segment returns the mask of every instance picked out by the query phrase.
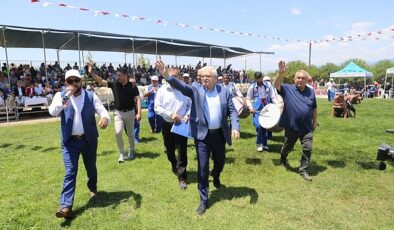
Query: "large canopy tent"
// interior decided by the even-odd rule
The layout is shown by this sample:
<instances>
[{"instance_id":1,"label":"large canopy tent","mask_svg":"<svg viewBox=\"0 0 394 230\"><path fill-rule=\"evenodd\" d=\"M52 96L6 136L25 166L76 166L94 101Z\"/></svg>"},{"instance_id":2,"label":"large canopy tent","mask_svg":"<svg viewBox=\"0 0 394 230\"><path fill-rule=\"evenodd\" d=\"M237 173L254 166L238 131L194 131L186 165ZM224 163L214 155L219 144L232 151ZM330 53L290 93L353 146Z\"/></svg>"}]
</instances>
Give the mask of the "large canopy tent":
<instances>
[{"instance_id":1,"label":"large canopy tent","mask_svg":"<svg viewBox=\"0 0 394 230\"><path fill-rule=\"evenodd\" d=\"M346 67L341 70L338 71L333 73L330 73L330 77L335 78L340 78L338 79L345 78L354 78L363 77L364 79L364 89L366 86L366 78L369 78L373 76L374 75L370 72L357 65L357 64L351 61Z\"/></svg>"},{"instance_id":2,"label":"large canopy tent","mask_svg":"<svg viewBox=\"0 0 394 230\"><path fill-rule=\"evenodd\" d=\"M59 57L60 50L78 50L79 54L79 66L81 66L81 57L80 50L118 52L129 53L133 53L133 64L135 65L134 53L151 54L160 55L189 56L207 58L221 58L225 59L254 53L252 51L237 47L220 46L211 44L175 39L148 37L144 37L92 31L70 30L64 30L45 28L32 28L4 25L0 25L2 30L0 37L0 46L5 48L5 54L8 63L7 48L40 48L44 49L44 61L46 65L46 54L45 49L56 49Z\"/></svg>"}]
</instances>

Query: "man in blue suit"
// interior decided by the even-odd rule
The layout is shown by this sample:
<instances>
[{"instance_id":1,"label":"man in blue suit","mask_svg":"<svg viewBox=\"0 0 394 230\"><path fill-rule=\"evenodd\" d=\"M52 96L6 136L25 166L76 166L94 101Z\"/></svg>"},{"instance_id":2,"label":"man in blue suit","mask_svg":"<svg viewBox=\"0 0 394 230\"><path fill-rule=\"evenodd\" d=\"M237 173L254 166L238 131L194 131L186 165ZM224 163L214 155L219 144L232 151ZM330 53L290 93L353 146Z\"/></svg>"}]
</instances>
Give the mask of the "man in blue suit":
<instances>
[{"instance_id":1,"label":"man in blue suit","mask_svg":"<svg viewBox=\"0 0 394 230\"><path fill-rule=\"evenodd\" d=\"M236 110L232 102L232 97L230 92L225 88L216 83L217 74L216 69L212 66L203 67L200 71L201 77L201 84L188 85L172 76L172 70L168 70L163 62L160 60L156 62L156 66L169 84L174 88L182 92L182 94L191 98L192 104L190 118L190 135L194 138L198 161L198 188L200 196L200 203L196 211L199 214L203 214L208 206L209 180L209 161L211 153L214 164L211 174L214 186L219 189L221 185L220 180L220 175L224 167L225 161L225 143L232 145L231 138L238 139L240 135L239 131L240 129L238 117ZM232 130L230 130L228 122L228 117L230 117Z\"/></svg>"}]
</instances>

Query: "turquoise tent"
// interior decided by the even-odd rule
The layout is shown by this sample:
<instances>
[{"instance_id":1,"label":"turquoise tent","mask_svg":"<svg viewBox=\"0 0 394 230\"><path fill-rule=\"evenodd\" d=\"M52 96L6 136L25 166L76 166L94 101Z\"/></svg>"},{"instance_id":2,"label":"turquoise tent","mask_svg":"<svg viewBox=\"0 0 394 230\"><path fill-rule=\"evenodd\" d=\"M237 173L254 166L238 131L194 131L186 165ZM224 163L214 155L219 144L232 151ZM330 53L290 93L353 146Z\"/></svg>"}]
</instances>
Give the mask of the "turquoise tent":
<instances>
[{"instance_id":1,"label":"turquoise tent","mask_svg":"<svg viewBox=\"0 0 394 230\"><path fill-rule=\"evenodd\" d=\"M366 78L369 78L373 76L374 75L370 72L357 65L356 63L352 62L350 62L346 67L339 71L332 73L330 73L330 77L333 78L352 78L363 77L364 79L364 89L366 85Z\"/></svg>"}]
</instances>

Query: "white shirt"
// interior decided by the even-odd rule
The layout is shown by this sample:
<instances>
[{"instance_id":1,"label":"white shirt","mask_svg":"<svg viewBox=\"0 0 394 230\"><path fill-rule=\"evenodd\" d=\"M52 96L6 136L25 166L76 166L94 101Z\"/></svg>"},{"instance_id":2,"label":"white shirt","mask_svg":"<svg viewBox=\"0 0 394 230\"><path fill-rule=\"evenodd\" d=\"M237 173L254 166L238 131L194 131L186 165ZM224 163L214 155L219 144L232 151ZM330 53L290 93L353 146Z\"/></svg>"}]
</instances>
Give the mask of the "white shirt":
<instances>
[{"instance_id":1,"label":"white shirt","mask_svg":"<svg viewBox=\"0 0 394 230\"><path fill-rule=\"evenodd\" d=\"M41 86L37 86L39 87L35 87L34 92L35 90L36 95L39 96L43 94L43 87Z\"/></svg>"},{"instance_id":2,"label":"white shirt","mask_svg":"<svg viewBox=\"0 0 394 230\"><path fill-rule=\"evenodd\" d=\"M253 107L250 101L251 100L255 100L256 98L260 98L265 97L268 95L274 103L275 101L276 103L276 97L275 90L271 84L269 86L269 92L266 91L266 89L263 84L259 86L255 83L254 83L249 86L248 91L246 96L247 100L247 104L249 108L251 108Z\"/></svg>"},{"instance_id":3,"label":"white shirt","mask_svg":"<svg viewBox=\"0 0 394 230\"><path fill-rule=\"evenodd\" d=\"M221 128L221 124L222 114L221 108L220 97L215 86L212 92L206 89L205 94L204 110L204 114L207 120L208 124L208 129L217 129Z\"/></svg>"},{"instance_id":4,"label":"white shirt","mask_svg":"<svg viewBox=\"0 0 394 230\"><path fill-rule=\"evenodd\" d=\"M156 113L162 117L165 121L169 122L173 122L171 119L171 115L174 113L183 118L186 115L190 115L191 105L192 103L190 98L184 95L178 90L171 87L171 86L167 84L161 86L158 90L155 98L154 105L154 109Z\"/></svg>"},{"instance_id":5,"label":"white shirt","mask_svg":"<svg viewBox=\"0 0 394 230\"><path fill-rule=\"evenodd\" d=\"M82 90L80 95L76 97L73 94L65 105L62 104L62 94L59 92L56 93L51 104L48 108L50 115L56 116L68 106L73 106L75 113L73 121L72 135L83 135L84 133L81 114L84 104L85 92L86 91ZM103 105L99 98L93 93L93 101L95 110L101 118L106 117L109 122L110 117L108 112Z\"/></svg>"},{"instance_id":6,"label":"white shirt","mask_svg":"<svg viewBox=\"0 0 394 230\"><path fill-rule=\"evenodd\" d=\"M24 96L24 94L21 87L18 87L18 95L15 96Z\"/></svg>"},{"instance_id":7,"label":"white shirt","mask_svg":"<svg viewBox=\"0 0 394 230\"><path fill-rule=\"evenodd\" d=\"M335 82L331 81L329 82L328 83L327 81L326 86L328 86L327 90L333 91L334 90Z\"/></svg>"}]
</instances>

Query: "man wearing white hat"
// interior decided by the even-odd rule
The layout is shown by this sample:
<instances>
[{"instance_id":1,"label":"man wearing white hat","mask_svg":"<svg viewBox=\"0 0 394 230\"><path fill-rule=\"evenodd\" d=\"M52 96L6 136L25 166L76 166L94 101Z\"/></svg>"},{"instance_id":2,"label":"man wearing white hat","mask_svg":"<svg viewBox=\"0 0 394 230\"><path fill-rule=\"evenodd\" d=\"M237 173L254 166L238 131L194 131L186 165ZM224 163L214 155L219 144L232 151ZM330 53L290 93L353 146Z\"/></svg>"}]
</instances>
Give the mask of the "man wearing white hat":
<instances>
[{"instance_id":1,"label":"man wearing white hat","mask_svg":"<svg viewBox=\"0 0 394 230\"><path fill-rule=\"evenodd\" d=\"M56 116L60 114L61 120L61 144L63 159L65 167L65 175L60 199L61 207L56 213L57 218L68 218L72 217L72 210L74 198L76 181L78 166L79 155L82 154L83 160L87 173L88 180L87 185L90 191L91 198L97 196L97 174L96 161L97 155L98 133L95 117L95 112L99 113L100 119L98 125L103 129L106 127L110 118L109 114L98 97L94 93L88 92L82 89L81 77L78 70L70 70L66 72L65 79L67 90L64 94L60 92L56 93L49 108L49 112L52 116Z\"/></svg>"},{"instance_id":2,"label":"man wearing white hat","mask_svg":"<svg viewBox=\"0 0 394 230\"><path fill-rule=\"evenodd\" d=\"M154 109L154 103L156 95L158 90L161 86L161 84L159 84L158 77L155 75L151 77L151 84L145 87L145 90L144 97L147 97L148 103L148 118L152 133L158 132L157 133L161 132L162 128L162 122L163 120L161 116L157 115Z\"/></svg>"},{"instance_id":3,"label":"man wearing white hat","mask_svg":"<svg viewBox=\"0 0 394 230\"><path fill-rule=\"evenodd\" d=\"M189 74L187 73L185 73L181 76L183 77L183 80L186 84L190 85L191 83L191 79Z\"/></svg>"}]
</instances>

